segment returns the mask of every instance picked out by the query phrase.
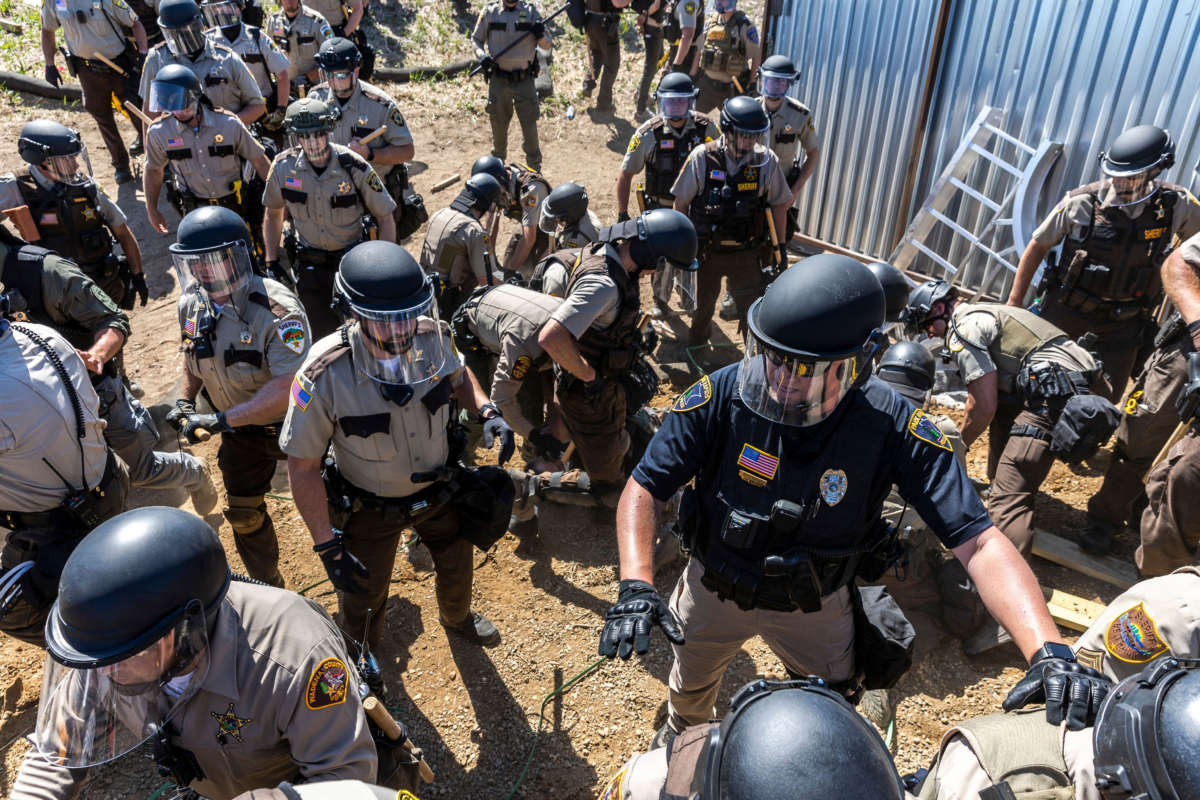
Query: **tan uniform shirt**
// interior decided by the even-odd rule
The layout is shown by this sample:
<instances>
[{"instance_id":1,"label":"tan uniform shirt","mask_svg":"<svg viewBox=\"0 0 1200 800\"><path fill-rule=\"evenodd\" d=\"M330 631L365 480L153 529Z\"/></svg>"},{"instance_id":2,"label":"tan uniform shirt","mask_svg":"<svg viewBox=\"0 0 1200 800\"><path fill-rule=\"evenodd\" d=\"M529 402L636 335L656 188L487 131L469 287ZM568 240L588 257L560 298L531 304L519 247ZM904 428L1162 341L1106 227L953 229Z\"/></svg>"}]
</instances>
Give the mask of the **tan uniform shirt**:
<instances>
[{"instance_id":1,"label":"tan uniform shirt","mask_svg":"<svg viewBox=\"0 0 1200 800\"><path fill-rule=\"evenodd\" d=\"M368 212L377 219L392 214L397 204L383 187L380 177L367 162L344 146L331 143L332 152L324 169L318 174L298 146L284 151L276 157L266 180L263 201L267 208L287 207L302 245L328 251L341 250L363 239L361 216ZM342 166L343 159L352 166Z\"/></svg>"},{"instance_id":2,"label":"tan uniform shirt","mask_svg":"<svg viewBox=\"0 0 1200 800\"><path fill-rule=\"evenodd\" d=\"M182 123L172 115L167 115L150 125L145 138L146 163L147 169L164 169L169 164L190 191L198 197L206 199L222 198L241 189L236 184L242 180L242 161L251 162L265 155L263 148L253 137L238 117L227 111L202 107L199 112L199 124Z\"/></svg>"},{"instance_id":3,"label":"tan uniform shirt","mask_svg":"<svg viewBox=\"0 0 1200 800\"><path fill-rule=\"evenodd\" d=\"M287 54L289 61L288 71L289 79L293 81L316 68L314 58L322 43L334 35L328 21L319 13L302 5L296 17L291 19L281 10L270 15L265 26L267 32L280 48Z\"/></svg>"},{"instance_id":4,"label":"tan uniform shirt","mask_svg":"<svg viewBox=\"0 0 1200 800\"><path fill-rule=\"evenodd\" d=\"M1098 670L1116 682L1141 672L1149 662L1163 657L1200 658L1200 567L1188 566L1167 575L1141 581L1117 597L1079 638L1074 646L1080 663Z\"/></svg>"},{"instance_id":5,"label":"tan uniform shirt","mask_svg":"<svg viewBox=\"0 0 1200 800\"><path fill-rule=\"evenodd\" d=\"M304 0L304 6L320 14L328 22L330 26L343 25L347 20L347 16L341 0Z\"/></svg>"},{"instance_id":6,"label":"tan uniform shirt","mask_svg":"<svg viewBox=\"0 0 1200 800\"><path fill-rule=\"evenodd\" d=\"M472 36L475 44L494 56L530 29L532 25L542 20L540 13L532 4L519 0L512 10L505 8L501 0L496 0L484 8L477 20ZM502 71L513 71L525 69L533 62L537 40L530 34L498 59L496 64Z\"/></svg>"},{"instance_id":7,"label":"tan uniform shirt","mask_svg":"<svg viewBox=\"0 0 1200 800\"><path fill-rule=\"evenodd\" d=\"M551 251L559 249L580 247L596 241L599 235L598 230L601 226L599 217L589 209L585 215L575 224L564 227L551 236L552 242Z\"/></svg>"},{"instance_id":8,"label":"tan uniform shirt","mask_svg":"<svg viewBox=\"0 0 1200 800\"><path fill-rule=\"evenodd\" d=\"M288 67L289 61L287 56L264 30L247 25L242 23L240 33L234 41L229 42L220 28L210 29L206 35L215 42L227 45L239 55L251 73L264 97L272 95L275 90L272 85L274 76Z\"/></svg>"},{"instance_id":9,"label":"tan uniform shirt","mask_svg":"<svg viewBox=\"0 0 1200 800\"><path fill-rule=\"evenodd\" d=\"M375 780L377 754L358 695L359 679L340 632L326 613L315 602L291 592L234 581L220 607L209 646L210 664L197 690L172 717L173 744L194 754L205 776L189 786L207 799L226 800L253 788L277 785L281 780L313 782L342 779ZM86 773L52 766L31 750L25 757L13 788L13 800L65 800L79 796Z\"/></svg>"},{"instance_id":10,"label":"tan uniform shirt","mask_svg":"<svg viewBox=\"0 0 1200 800\"><path fill-rule=\"evenodd\" d=\"M748 18L740 25L729 24L720 20L722 15L714 12L707 15L704 22L704 39L701 43L702 55L700 64L704 64L703 51L713 49L716 40L728 38L731 52L736 52L739 47L744 48L746 64L751 64L759 49L759 37L756 27ZM712 80L723 83L730 83L737 73L701 66L702 71ZM732 16L728 22L734 21Z\"/></svg>"},{"instance_id":11,"label":"tan uniform shirt","mask_svg":"<svg viewBox=\"0 0 1200 800\"><path fill-rule=\"evenodd\" d=\"M600 330L608 328L616 320L620 305L620 291L608 274L596 273L581 278L572 290L553 313L552 318L567 328L577 340L592 326ZM607 256L617 260L616 249L605 245L599 252L607 252ZM588 253L590 248L586 248L584 258L599 256Z\"/></svg>"},{"instance_id":12,"label":"tan uniform shirt","mask_svg":"<svg viewBox=\"0 0 1200 800\"><path fill-rule=\"evenodd\" d=\"M180 64L192 70L200 81L204 92L214 106L236 113L251 105L266 103L262 93L252 73L238 54L225 44L207 38L203 52L195 60L172 54L164 43L160 43L151 48L146 58L139 91L141 97L148 98L152 80L164 66L174 64Z\"/></svg>"},{"instance_id":13,"label":"tan uniform shirt","mask_svg":"<svg viewBox=\"0 0 1200 800\"><path fill-rule=\"evenodd\" d=\"M68 51L75 56L90 60L97 60L98 55L112 60L124 51L126 39L116 32L127 33L138 19L135 12L122 0L43 0L41 8L41 25L44 30L55 31L62 27ZM84 14L85 22L81 24L78 19L78 13Z\"/></svg>"},{"instance_id":14,"label":"tan uniform shirt","mask_svg":"<svg viewBox=\"0 0 1200 800\"><path fill-rule=\"evenodd\" d=\"M703 0L679 0L676 6L675 11L681 29L694 28L699 25L704 6Z\"/></svg>"},{"instance_id":15,"label":"tan uniform shirt","mask_svg":"<svg viewBox=\"0 0 1200 800\"><path fill-rule=\"evenodd\" d=\"M94 209L109 227L114 229L128 223L126 215L108 196L99 184L95 184L96 205ZM10 172L0 175L0 209L10 209L26 204L20 193L15 173ZM43 176L36 167L30 167L29 172L40 186L48 189L53 187L54 183ZM34 220L35 224L58 224L57 212L46 212L43 218ZM44 218L52 215L53 219Z\"/></svg>"},{"instance_id":16,"label":"tan uniform shirt","mask_svg":"<svg viewBox=\"0 0 1200 800\"><path fill-rule=\"evenodd\" d=\"M525 379L536 375L538 371L552 369L552 363L538 343L538 334L560 304L559 299L506 283L488 291L466 315L467 325L488 351L498 356L490 396L512 428L523 437L527 437L535 426L523 416L517 396Z\"/></svg>"},{"instance_id":17,"label":"tan uniform shirt","mask_svg":"<svg viewBox=\"0 0 1200 800\"><path fill-rule=\"evenodd\" d=\"M97 486L102 478L108 452L103 433L106 424L98 415L99 400L92 386L85 366L73 347L59 334L45 326L22 322L52 346L62 361L81 403L84 415L85 439L78 439L75 414L68 393L54 367L42 349L24 334L12 329L0 337L0 441L0 509L21 512L45 511L59 506L70 492L46 461L76 488Z\"/></svg>"},{"instance_id":18,"label":"tan uniform shirt","mask_svg":"<svg viewBox=\"0 0 1200 800\"><path fill-rule=\"evenodd\" d=\"M1033 233L1033 240L1046 247L1056 246L1069 235L1078 240L1084 237L1091 222L1093 211L1093 200L1087 195L1065 196ZM1185 197L1179 199L1175 204L1172 215L1171 235L1185 239L1200 232L1200 202L1188 191ZM1123 209L1129 217L1135 218L1150 204L1140 203ZM1106 198L1101 198L1102 206L1108 206Z\"/></svg>"},{"instance_id":19,"label":"tan uniform shirt","mask_svg":"<svg viewBox=\"0 0 1200 800\"><path fill-rule=\"evenodd\" d=\"M318 341L293 384L292 396L280 438L281 449L289 456L305 459L321 458L331 441L336 465L342 476L356 487L381 497L403 498L431 484L411 482L412 474L444 466L448 455L447 427L452 389L465 379L463 364L451 341L448 325L442 323L443 348L450 356L439 372L439 378L414 386L414 396L402 407L385 399L372 379L354 365L372 357L361 348L358 337L351 335L351 348L313 377L310 367L322 354L342 341L340 330ZM432 414L423 400L436 391L446 398ZM347 433L347 420L352 420L353 435Z\"/></svg>"},{"instance_id":20,"label":"tan uniform shirt","mask_svg":"<svg viewBox=\"0 0 1200 800\"><path fill-rule=\"evenodd\" d=\"M558 260L548 263L543 272L542 279L541 293L557 298L565 298L567 285L569 281L569 273L565 265Z\"/></svg>"},{"instance_id":21,"label":"tan uniform shirt","mask_svg":"<svg viewBox=\"0 0 1200 800\"><path fill-rule=\"evenodd\" d=\"M197 359L189 331L197 331L204 326L205 303L198 291L184 292L179 296L178 311L186 366L189 372L200 379L215 408L224 411L249 400L263 386L279 376L294 374L304 362L312 342L307 319L300 301L290 290L275 281L255 276L236 295L236 300L221 307L211 334L214 357Z\"/></svg>"},{"instance_id":22,"label":"tan uniform shirt","mask_svg":"<svg viewBox=\"0 0 1200 800\"><path fill-rule=\"evenodd\" d=\"M319 84L308 94L334 107L340 107L341 115L330 135L330 141L346 146L352 138L364 138L382 126L386 126L386 132L366 146L373 147L413 144L413 139L404 117L394 100L379 88L359 79L354 91L344 103L338 100L326 83ZM386 177L397 165L381 165L378 171L381 177Z\"/></svg>"},{"instance_id":23,"label":"tan uniform shirt","mask_svg":"<svg viewBox=\"0 0 1200 800\"><path fill-rule=\"evenodd\" d=\"M655 137L651 130L662 123L661 117L655 116L642 124L631 138L622 162L621 170L631 175L639 174L646 166L646 161L654 151ZM668 124L666 128L672 136L664 139L664 146L675 147L682 143L697 126L703 129L703 142L711 141L720 136L719 130L710 118L703 114L693 113L681 128L674 128Z\"/></svg>"},{"instance_id":24,"label":"tan uniform shirt","mask_svg":"<svg viewBox=\"0 0 1200 800\"><path fill-rule=\"evenodd\" d=\"M704 186L706 179L706 155L705 146L701 145L692 150L671 189L671 194L678 200L688 204ZM790 203L792 194L779 161L774 152L769 152L765 163L759 170L759 193L766 196L767 205L774 206ZM725 164L727 173L735 173L739 166L731 161L726 151Z\"/></svg>"},{"instance_id":25,"label":"tan uniform shirt","mask_svg":"<svg viewBox=\"0 0 1200 800\"><path fill-rule=\"evenodd\" d=\"M519 185L513 177L508 188L510 195L518 197L520 206L520 223L522 227L536 227L540 218L542 205L549 192L546 184L540 180L529 180Z\"/></svg>"},{"instance_id":26,"label":"tan uniform shirt","mask_svg":"<svg viewBox=\"0 0 1200 800\"><path fill-rule=\"evenodd\" d=\"M820 142L813 123L811 112L805 105L790 97L785 97L780 107L774 112L768 111L771 121L770 145L778 160L782 170L786 173L798 159L803 162L802 151L808 151L819 147ZM759 98L759 102L766 109L765 98Z\"/></svg>"},{"instance_id":27,"label":"tan uniform shirt","mask_svg":"<svg viewBox=\"0 0 1200 800\"><path fill-rule=\"evenodd\" d=\"M478 218L448 207L434 213L429 221L420 257L420 264L426 274L438 274L446 285L462 288L471 285L482 285L487 283L485 259L488 247L487 236ZM467 279L473 276L474 284Z\"/></svg>"}]
</instances>

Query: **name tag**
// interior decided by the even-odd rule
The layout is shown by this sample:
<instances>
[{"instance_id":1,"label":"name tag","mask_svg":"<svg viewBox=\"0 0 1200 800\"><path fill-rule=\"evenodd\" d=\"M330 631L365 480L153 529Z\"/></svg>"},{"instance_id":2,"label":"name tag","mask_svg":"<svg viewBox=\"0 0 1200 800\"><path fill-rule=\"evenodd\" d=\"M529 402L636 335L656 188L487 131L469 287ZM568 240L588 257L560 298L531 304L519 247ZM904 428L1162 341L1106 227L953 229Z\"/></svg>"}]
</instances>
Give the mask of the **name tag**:
<instances>
[{"instance_id":1,"label":"name tag","mask_svg":"<svg viewBox=\"0 0 1200 800\"><path fill-rule=\"evenodd\" d=\"M737 187L739 192L746 191L752 191L758 189L758 183L756 182L739 183Z\"/></svg>"}]
</instances>

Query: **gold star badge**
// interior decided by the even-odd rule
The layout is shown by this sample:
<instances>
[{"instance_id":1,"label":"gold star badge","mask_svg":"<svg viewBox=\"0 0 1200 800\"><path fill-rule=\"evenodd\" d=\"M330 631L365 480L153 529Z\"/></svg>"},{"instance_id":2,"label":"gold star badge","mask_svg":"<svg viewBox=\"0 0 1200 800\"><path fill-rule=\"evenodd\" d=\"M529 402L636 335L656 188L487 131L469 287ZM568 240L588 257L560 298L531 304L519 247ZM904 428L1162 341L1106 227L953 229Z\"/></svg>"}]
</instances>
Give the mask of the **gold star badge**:
<instances>
[{"instance_id":1,"label":"gold star badge","mask_svg":"<svg viewBox=\"0 0 1200 800\"><path fill-rule=\"evenodd\" d=\"M365 126L368 124L368 120L366 116L360 116L357 121L359 126Z\"/></svg>"},{"instance_id":2,"label":"gold star badge","mask_svg":"<svg viewBox=\"0 0 1200 800\"><path fill-rule=\"evenodd\" d=\"M241 728L252 722L252 718L241 718L236 715L232 701L224 714L209 713L217 721L218 729L216 735L217 741L223 745L227 736L231 736L239 743L244 741L240 733Z\"/></svg>"},{"instance_id":3,"label":"gold star badge","mask_svg":"<svg viewBox=\"0 0 1200 800\"><path fill-rule=\"evenodd\" d=\"M84 207L82 210L82 214L85 220L92 220L96 219L96 212L90 207Z\"/></svg>"},{"instance_id":4,"label":"gold star badge","mask_svg":"<svg viewBox=\"0 0 1200 800\"><path fill-rule=\"evenodd\" d=\"M222 134L216 134L214 138L214 141L219 144L223 142L224 138Z\"/></svg>"},{"instance_id":5,"label":"gold star badge","mask_svg":"<svg viewBox=\"0 0 1200 800\"><path fill-rule=\"evenodd\" d=\"M339 194L346 194L350 192L351 188L349 182L342 181L337 187Z\"/></svg>"}]
</instances>

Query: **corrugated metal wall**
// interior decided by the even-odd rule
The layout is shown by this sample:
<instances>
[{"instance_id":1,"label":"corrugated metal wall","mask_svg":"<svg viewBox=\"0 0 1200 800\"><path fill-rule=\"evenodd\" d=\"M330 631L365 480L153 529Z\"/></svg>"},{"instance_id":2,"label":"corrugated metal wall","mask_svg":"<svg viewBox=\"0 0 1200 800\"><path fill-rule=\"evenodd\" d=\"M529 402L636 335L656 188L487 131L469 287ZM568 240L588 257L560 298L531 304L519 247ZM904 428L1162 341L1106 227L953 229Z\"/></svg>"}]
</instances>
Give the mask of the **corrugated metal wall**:
<instances>
[{"instance_id":1,"label":"corrugated metal wall","mask_svg":"<svg viewBox=\"0 0 1200 800\"><path fill-rule=\"evenodd\" d=\"M823 142L822 161L811 189L802 197L801 230L811 235L883 258L890 252L898 216L909 219L984 104L1006 109L1003 129L1035 147L1043 138L1062 140L1065 151L1048 184L1042 210L1048 210L1065 189L1097 178L1097 154L1126 127L1150 122L1170 129L1178 145L1177 164L1165 178L1190 187L1200 148L1195 132L1200 111L1200 0L955 0L952 6L911 208L898 208L939 1L925 0L784 0L775 35L775 51L791 54L802 74L795 94L812 107Z\"/></svg>"}]
</instances>

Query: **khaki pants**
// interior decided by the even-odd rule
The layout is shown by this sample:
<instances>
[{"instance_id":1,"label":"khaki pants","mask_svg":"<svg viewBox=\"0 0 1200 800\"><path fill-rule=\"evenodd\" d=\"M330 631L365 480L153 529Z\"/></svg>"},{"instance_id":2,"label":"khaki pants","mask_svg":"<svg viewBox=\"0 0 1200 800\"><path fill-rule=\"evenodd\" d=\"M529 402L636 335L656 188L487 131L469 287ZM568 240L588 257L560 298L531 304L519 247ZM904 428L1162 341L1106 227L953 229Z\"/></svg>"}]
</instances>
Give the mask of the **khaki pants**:
<instances>
[{"instance_id":1,"label":"khaki pants","mask_svg":"<svg viewBox=\"0 0 1200 800\"><path fill-rule=\"evenodd\" d=\"M1054 460L1049 441L1029 436L1010 436L999 457L990 489L988 508L989 514L995 524L1024 556L1028 556L1032 548L1034 501L1039 487L1046 477ZM1048 434L1053 428L1046 418L1028 411L1020 411L1013 423L1031 425Z\"/></svg>"},{"instance_id":2,"label":"khaki pants","mask_svg":"<svg viewBox=\"0 0 1200 800\"><path fill-rule=\"evenodd\" d=\"M537 127L539 105L534 78L530 76L520 81L511 81L498 74L494 74L489 80L489 92L487 110L491 120L492 138L492 155L503 160L507 160L508 144L508 133L514 110L521 127L526 164L535 170L540 170L542 157Z\"/></svg>"},{"instance_id":3,"label":"khaki pants","mask_svg":"<svg viewBox=\"0 0 1200 800\"><path fill-rule=\"evenodd\" d=\"M743 611L732 601L722 601L700 583L704 567L692 558L672 593L670 607L683 626L686 642L682 647L673 645L674 660L669 677L668 719L676 731L721 715L714 708L724 671L746 641L756 635L761 636L790 672L797 675L816 675L834 683L852 679L855 670L853 610L848 588L844 587L822 598L822 610L811 613L758 610Z\"/></svg>"},{"instance_id":4,"label":"khaki pants","mask_svg":"<svg viewBox=\"0 0 1200 800\"><path fill-rule=\"evenodd\" d=\"M1145 486L1148 505L1141 516L1141 542L1135 554L1135 561L1143 577L1164 575L1180 567L1197 562L1200 555L1197 548L1200 543L1200 436L1193 428L1151 472Z\"/></svg>"},{"instance_id":5,"label":"khaki pants","mask_svg":"<svg viewBox=\"0 0 1200 800\"><path fill-rule=\"evenodd\" d=\"M158 489L181 488L190 491L204 481L203 462L185 451L168 452L154 450L160 439L158 430L149 413L138 400L129 393L120 377L109 374L93 384L100 398L102 415L107 423L104 433L105 439L116 454L128 465L131 485Z\"/></svg>"},{"instance_id":6,"label":"khaki pants","mask_svg":"<svg viewBox=\"0 0 1200 800\"><path fill-rule=\"evenodd\" d=\"M730 252L709 252L702 257L697 275L697 288L696 307L689 332L689 345L698 345L708 341L711 331L711 323L721 289L721 279L725 279L727 289L734 299L738 312L739 332L744 331L749 307L763 292L763 277L760 270L762 261L759 248Z\"/></svg>"},{"instance_id":7,"label":"khaki pants","mask_svg":"<svg viewBox=\"0 0 1200 800\"><path fill-rule=\"evenodd\" d=\"M618 379L609 379L598 397L590 399L585 395L583 382L576 380L565 394L559 394L559 400L566 425L587 473L594 483L617 483L625 479L624 457L630 446L630 438L626 428L626 400L624 387Z\"/></svg>"}]
</instances>

